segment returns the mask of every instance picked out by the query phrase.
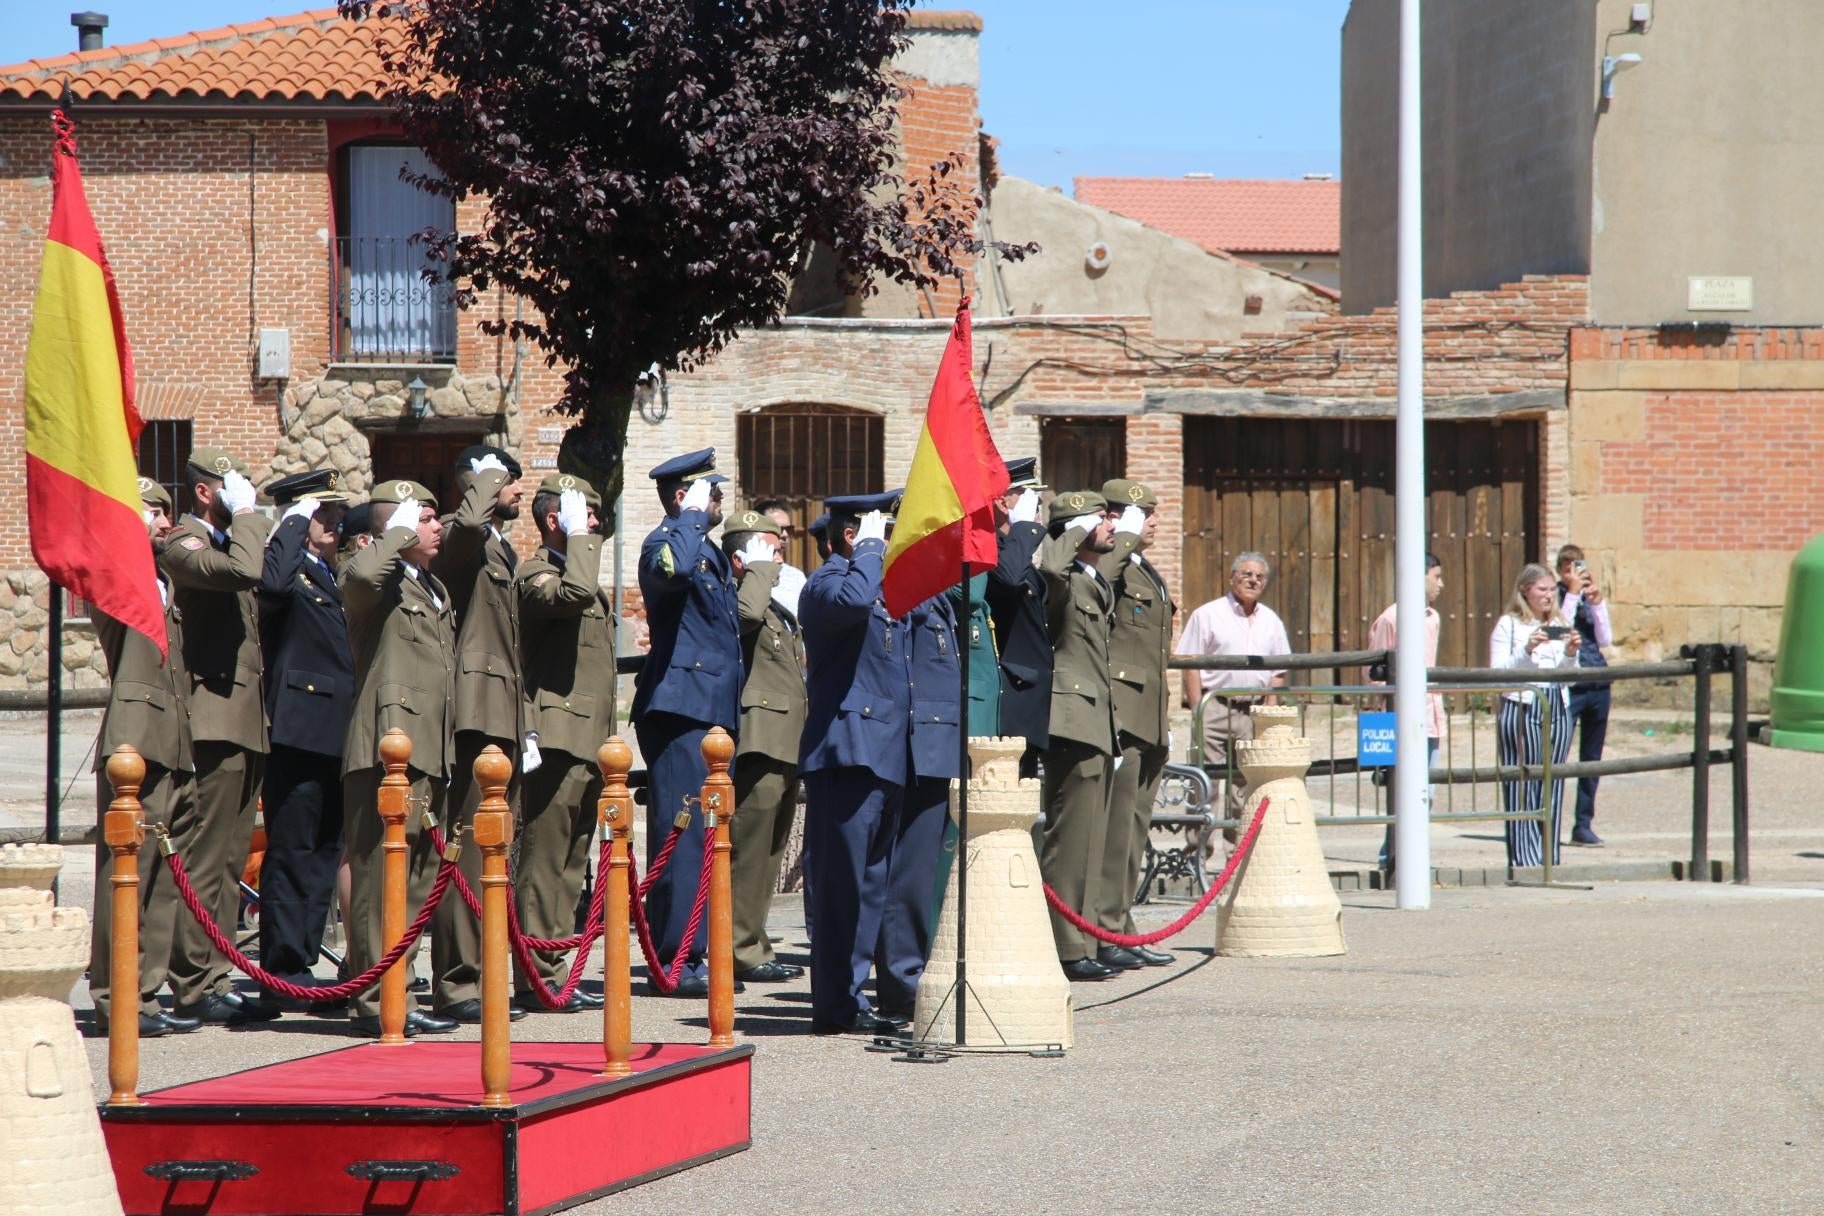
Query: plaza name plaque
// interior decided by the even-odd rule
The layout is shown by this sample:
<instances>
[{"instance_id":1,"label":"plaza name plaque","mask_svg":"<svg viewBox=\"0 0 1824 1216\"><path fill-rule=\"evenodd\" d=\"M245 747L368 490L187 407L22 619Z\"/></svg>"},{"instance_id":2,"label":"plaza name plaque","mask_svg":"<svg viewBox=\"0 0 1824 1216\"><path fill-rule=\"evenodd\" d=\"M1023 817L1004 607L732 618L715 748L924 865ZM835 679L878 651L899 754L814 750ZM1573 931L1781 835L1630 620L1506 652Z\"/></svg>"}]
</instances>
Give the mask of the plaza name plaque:
<instances>
[{"instance_id":1,"label":"plaza name plaque","mask_svg":"<svg viewBox=\"0 0 1824 1216\"><path fill-rule=\"evenodd\" d=\"M1749 276L1689 276L1687 311L1747 311L1753 309L1753 279Z\"/></svg>"}]
</instances>

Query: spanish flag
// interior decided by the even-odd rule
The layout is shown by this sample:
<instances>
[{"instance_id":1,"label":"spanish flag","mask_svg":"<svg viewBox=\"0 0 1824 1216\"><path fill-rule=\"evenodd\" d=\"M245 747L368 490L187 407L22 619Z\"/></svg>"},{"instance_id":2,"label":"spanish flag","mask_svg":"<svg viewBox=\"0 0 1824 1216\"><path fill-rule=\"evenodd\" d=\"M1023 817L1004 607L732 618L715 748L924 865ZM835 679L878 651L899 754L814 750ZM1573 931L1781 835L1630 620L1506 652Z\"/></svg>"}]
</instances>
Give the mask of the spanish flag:
<instances>
[{"instance_id":1,"label":"spanish flag","mask_svg":"<svg viewBox=\"0 0 1824 1216\"><path fill-rule=\"evenodd\" d=\"M991 569L998 559L998 539L993 503L1009 486L1009 473L993 442L971 375L972 348L969 298L961 301L937 374L885 560L883 587L887 612L896 617L968 577Z\"/></svg>"},{"instance_id":2,"label":"spanish flag","mask_svg":"<svg viewBox=\"0 0 1824 1216\"><path fill-rule=\"evenodd\" d=\"M29 529L34 558L51 580L166 650L163 611L138 488L135 446L143 423L134 406L133 368L114 280L87 203L77 158L73 124L61 108L53 110L52 207L25 366L25 422Z\"/></svg>"}]
</instances>

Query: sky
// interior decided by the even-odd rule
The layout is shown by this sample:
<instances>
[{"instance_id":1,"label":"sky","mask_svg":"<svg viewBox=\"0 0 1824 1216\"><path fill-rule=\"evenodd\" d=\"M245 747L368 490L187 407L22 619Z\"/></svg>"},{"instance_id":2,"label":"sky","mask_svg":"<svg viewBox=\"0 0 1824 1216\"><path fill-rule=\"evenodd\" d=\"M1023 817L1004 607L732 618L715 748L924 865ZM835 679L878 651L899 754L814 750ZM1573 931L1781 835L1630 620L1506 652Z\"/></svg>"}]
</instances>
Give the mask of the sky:
<instances>
[{"instance_id":1,"label":"sky","mask_svg":"<svg viewBox=\"0 0 1824 1216\"><path fill-rule=\"evenodd\" d=\"M1346 0L928 0L920 7L968 9L983 16L981 113L986 131L1000 139L1003 172L1069 191L1075 175L1175 176L1202 171L1221 177L1291 177L1340 170L1340 40ZM109 14L108 44L133 42L329 6L334 0L94 0L87 6ZM53 56L76 49L76 33L67 18L79 5L9 0L5 37L0 40L0 62Z\"/></svg>"}]
</instances>

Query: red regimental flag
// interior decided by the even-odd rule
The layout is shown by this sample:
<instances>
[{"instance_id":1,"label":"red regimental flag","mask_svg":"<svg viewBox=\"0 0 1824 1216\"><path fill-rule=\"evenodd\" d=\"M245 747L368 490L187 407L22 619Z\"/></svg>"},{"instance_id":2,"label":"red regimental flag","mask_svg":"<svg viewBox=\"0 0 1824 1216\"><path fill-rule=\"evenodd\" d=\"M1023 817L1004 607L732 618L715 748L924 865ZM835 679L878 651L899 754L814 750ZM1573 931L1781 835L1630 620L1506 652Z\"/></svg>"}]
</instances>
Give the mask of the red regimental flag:
<instances>
[{"instance_id":1,"label":"red regimental flag","mask_svg":"<svg viewBox=\"0 0 1824 1216\"><path fill-rule=\"evenodd\" d=\"M993 502L1008 489L1009 473L992 439L971 375L972 351L969 299L960 303L929 400L927 413L885 559L884 594L887 610L897 618L924 600L960 583L965 577L991 569L997 560L998 541Z\"/></svg>"},{"instance_id":2,"label":"red regimental flag","mask_svg":"<svg viewBox=\"0 0 1824 1216\"><path fill-rule=\"evenodd\" d=\"M134 406L133 367L113 278L87 202L77 159L73 125L60 108L53 112L52 212L35 303L25 366L25 420L29 532L34 559L52 580L166 650L163 611L138 487L136 445L142 422Z\"/></svg>"}]
</instances>

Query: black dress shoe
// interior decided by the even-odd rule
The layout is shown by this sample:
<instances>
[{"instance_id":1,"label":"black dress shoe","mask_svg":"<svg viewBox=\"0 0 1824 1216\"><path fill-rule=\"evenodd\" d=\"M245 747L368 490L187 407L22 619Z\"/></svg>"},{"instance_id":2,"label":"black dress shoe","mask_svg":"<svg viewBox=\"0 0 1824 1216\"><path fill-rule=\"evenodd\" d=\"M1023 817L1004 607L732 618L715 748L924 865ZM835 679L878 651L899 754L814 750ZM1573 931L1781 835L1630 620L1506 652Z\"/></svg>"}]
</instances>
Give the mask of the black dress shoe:
<instances>
[{"instance_id":1,"label":"black dress shoe","mask_svg":"<svg viewBox=\"0 0 1824 1216\"><path fill-rule=\"evenodd\" d=\"M584 990L579 987L574 993L574 998L582 1003L586 1008L599 1010L605 1006L605 997Z\"/></svg>"},{"instance_id":2,"label":"black dress shoe","mask_svg":"<svg viewBox=\"0 0 1824 1216\"><path fill-rule=\"evenodd\" d=\"M707 998L709 987L707 976L687 976L681 978L675 988L669 992L661 992L649 981L647 987L647 995L665 996L681 998ZM738 993L745 991L745 984L737 977L733 990Z\"/></svg>"},{"instance_id":3,"label":"black dress shoe","mask_svg":"<svg viewBox=\"0 0 1824 1216\"><path fill-rule=\"evenodd\" d=\"M360 1015L349 1018L349 1025L352 1032L366 1037L379 1038L382 1033L381 1021L377 1015ZM403 1029L407 1038L414 1036L418 1032L410 1014Z\"/></svg>"},{"instance_id":4,"label":"black dress shoe","mask_svg":"<svg viewBox=\"0 0 1824 1216\"><path fill-rule=\"evenodd\" d=\"M591 1011L595 1006L589 1005L580 992L573 993L562 1005L555 1008L546 1005L536 994L526 993L515 997L513 1007L515 1020L529 1013L558 1013L571 1014Z\"/></svg>"},{"instance_id":5,"label":"black dress shoe","mask_svg":"<svg viewBox=\"0 0 1824 1216\"><path fill-rule=\"evenodd\" d=\"M455 1019L420 1010L409 1011L406 1017L406 1026L408 1034L414 1031L426 1034L440 1034L453 1032L459 1024Z\"/></svg>"},{"instance_id":6,"label":"black dress shoe","mask_svg":"<svg viewBox=\"0 0 1824 1216\"><path fill-rule=\"evenodd\" d=\"M201 1025L201 1021L195 1018L183 1017L171 1012L161 1012L154 1016L164 1023L172 1033L184 1034L197 1030Z\"/></svg>"},{"instance_id":7,"label":"black dress shoe","mask_svg":"<svg viewBox=\"0 0 1824 1216\"><path fill-rule=\"evenodd\" d=\"M912 1009L905 1007L876 1006L873 1011L875 1015L903 1028L912 1022L914 1014Z\"/></svg>"},{"instance_id":8,"label":"black dress shoe","mask_svg":"<svg viewBox=\"0 0 1824 1216\"><path fill-rule=\"evenodd\" d=\"M411 993L421 993L430 991L430 982L426 977L416 976L411 979L407 986L407 991Z\"/></svg>"},{"instance_id":9,"label":"black dress shoe","mask_svg":"<svg viewBox=\"0 0 1824 1216\"><path fill-rule=\"evenodd\" d=\"M1127 949L1119 946L1105 945L1098 949L1095 960L1102 966L1121 971L1140 969L1144 964L1138 957Z\"/></svg>"},{"instance_id":10,"label":"black dress shoe","mask_svg":"<svg viewBox=\"0 0 1824 1216\"><path fill-rule=\"evenodd\" d=\"M138 1037L143 1038L163 1037L169 1034L186 1032L177 1029L166 1021L163 1014L151 1014L139 1013L138 1018ZM109 1034L109 1020L97 1014L91 1037L104 1038ZM188 1024L188 1029L194 1029L201 1024L191 1019L180 1019Z\"/></svg>"},{"instance_id":11,"label":"black dress shoe","mask_svg":"<svg viewBox=\"0 0 1824 1216\"><path fill-rule=\"evenodd\" d=\"M245 1024L251 1020L239 1001L217 994L209 994L192 1006L179 1006L175 1011L180 1017L197 1020L201 1024L230 1026Z\"/></svg>"},{"instance_id":12,"label":"black dress shoe","mask_svg":"<svg viewBox=\"0 0 1824 1216\"><path fill-rule=\"evenodd\" d=\"M803 968L774 959L753 967L737 971L734 976L740 981L763 983L778 983L791 981L803 976Z\"/></svg>"},{"instance_id":13,"label":"black dress shoe","mask_svg":"<svg viewBox=\"0 0 1824 1216\"><path fill-rule=\"evenodd\" d=\"M436 1009L427 1015L421 1012L407 1016L428 1016L440 1021L447 1020L454 1024L479 1024L482 1019L482 1006L479 998L471 998L442 1009ZM511 1021L521 1020L527 1015L528 1009L509 1005L509 1016Z\"/></svg>"},{"instance_id":14,"label":"black dress shoe","mask_svg":"<svg viewBox=\"0 0 1824 1216\"><path fill-rule=\"evenodd\" d=\"M1068 980L1080 982L1105 980L1118 973L1115 969L1104 966L1095 960L1086 957L1063 964L1062 969Z\"/></svg>"},{"instance_id":15,"label":"black dress shoe","mask_svg":"<svg viewBox=\"0 0 1824 1216\"><path fill-rule=\"evenodd\" d=\"M1143 945L1125 948L1145 966L1153 967L1168 966L1176 962L1175 955Z\"/></svg>"},{"instance_id":16,"label":"black dress shoe","mask_svg":"<svg viewBox=\"0 0 1824 1216\"><path fill-rule=\"evenodd\" d=\"M873 1011L862 1011L847 1022L841 1022L813 1019L812 1030L814 1034L823 1035L858 1034L895 1036L899 1034L903 1025Z\"/></svg>"},{"instance_id":17,"label":"black dress shoe","mask_svg":"<svg viewBox=\"0 0 1824 1216\"><path fill-rule=\"evenodd\" d=\"M281 1009L275 1005L266 1001L257 993L245 993L233 991L223 994L223 999L240 1007L247 1022L264 1022L278 1019L281 1015Z\"/></svg>"}]
</instances>

